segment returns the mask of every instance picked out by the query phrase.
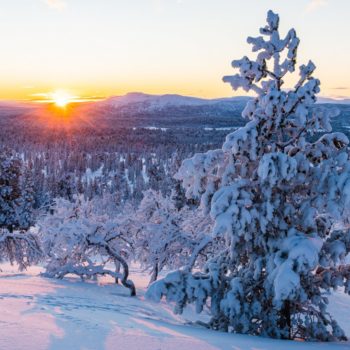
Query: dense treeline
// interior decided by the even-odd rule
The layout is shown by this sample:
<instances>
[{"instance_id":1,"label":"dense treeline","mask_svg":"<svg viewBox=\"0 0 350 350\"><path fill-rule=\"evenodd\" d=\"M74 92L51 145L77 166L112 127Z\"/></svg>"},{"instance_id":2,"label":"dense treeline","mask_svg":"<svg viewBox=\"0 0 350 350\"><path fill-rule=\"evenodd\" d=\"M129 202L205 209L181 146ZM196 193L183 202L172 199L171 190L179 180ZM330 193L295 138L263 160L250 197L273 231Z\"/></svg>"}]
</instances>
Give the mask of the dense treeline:
<instances>
[{"instance_id":1,"label":"dense treeline","mask_svg":"<svg viewBox=\"0 0 350 350\"><path fill-rule=\"evenodd\" d=\"M78 107L72 113L71 120L56 120L56 125L46 125L43 116L32 111L24 113L22 109L1 109L0 147L10 149L19 154L31 173L35 192L35 207L39 208L48 205L53 198L60 197L72 200L74 194L82 194L88 199L98 196L108 195L117 205L130 199L135 205L141 200L143 191L148 189L161 190L163 194L169 194L174 183L172 176L178 168L182 160L196 153L218 148L222 143L227 133L235 127L243 125L244 121L238 117L243 105L240 101L235 107L224 104L224 107L179 107L148 113L126 109L117 110L97 105L96 108ZM346 125L349 113L349 106L337 106L342 113L332 121L334 129L349 134ZM85 109L86 117L81 117L81 111ZM166 117L165 112L171 117Z\"/></svg>"},{"instance_id":2,"label":"dense treeline","mask_svg":"<svg viewBox=\"0 0 350 350\"><path fill-rule=\"evenodd\" d=\"M181 164L181 160L197 152L201 152L217 146L221 143L227 130L210 130L186 128L165 129L149 128L134 128L94 129L90 127L84 127L79 130L61 128L51 129L45 129L36 127L23 129L12 125L7 125L1 129L0 138L1 147L14 150L21 158L30 170L35 190L35 208L48 205L53 198L62 197L71 200L74 194L83 194L88 199L106 194L113 194L115 201L120 203L130 199L136 204L141 200L143 191L147 189L161 190L163 194L169 194L174 182L172 176Z\"/></svg>"}]
</instances>

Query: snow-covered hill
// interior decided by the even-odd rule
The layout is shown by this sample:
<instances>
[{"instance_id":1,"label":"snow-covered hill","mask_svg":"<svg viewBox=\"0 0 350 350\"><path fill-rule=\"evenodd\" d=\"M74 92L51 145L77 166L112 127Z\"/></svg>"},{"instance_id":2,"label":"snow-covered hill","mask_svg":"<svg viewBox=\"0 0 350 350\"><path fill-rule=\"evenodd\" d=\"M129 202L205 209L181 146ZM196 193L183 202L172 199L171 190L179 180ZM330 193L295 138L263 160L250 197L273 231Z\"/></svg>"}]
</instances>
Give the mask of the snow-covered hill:
<instances>
[{"instance_id":1,"label":"snow-covered hill","mask_svg":"<svg viewBox=\"0 0 350 350\"><path fill-rule=\"evenodd\" d=\"M231 98L209 99L185 96L173 94L157 95L153 95L141 93L129 93L123 96L115 96L99 103L102 105L117 109L127 107L149 112L152 111L157 111L172 107L193 107L215 105L225 105L235 103L246 103L249 97L235 97Z\"/></svg>"},{"instance_id":2,"label":"snow-covered hill","mask_svg":"<svg viewBox=\"0 0 350 350\"><path fill-rule=\"evenodd\" d=\"M348 98L342 99L344 98L338 99L331 98L325 97L318 97L317 102L320 103L334 104L338 104L349 105L350 103L350 99Z\"/></svg>"},{"instance_id":3,"label":"snow-covered hill","mask_svg":"<svg viewBox=\"0 0 350 350\"><path fill-rule=\"evenodd\" d=\"M60 281L39 277L40 268L32 268L24 273L19 273L13 268L3 264L0 276L0 350L42 350L46 349L57 350L97 350L101 349L118 350L190 350L194 349L207 350L221 349L226 350L313 350L317 349L330 350L350 350L350 342L342 343L310 343L281 341L249 336L229 334L212 331L188 323L199 317L189 310L181 317L173 314L170 306L164 303L154 304L144 299L144 292L148 277L134 269L132 275L138 287L138 296L134 298L128 296L128 291L112 284L110 280L102 279L97 282L85 283L73 278ZM350 336L350 297L337 292L331 299L330 310L338 319L348 336Z\"/></svg>"},{"instance_id":4,"label":"snow-covered hill","mask_svg":"<svg viewBox=\"0 0 350 350\"><path fill-rule=\"evenodd\" d=\"M154 95L136 92L132 92L125 95L111 97L99 103L102 106L107 106L114 109L127 108L125 107L132 108L138 111L146 111L144 112L159 111L168 108L194 107L207 106L228 107L228 106L245 104L252 97L243 96L227 98L207 99L195 97L185 96L174 94ZM350 99L335 99L323 97L318 97L318 103L345 104L350 104Z\"/></svg>"}]
</instances>

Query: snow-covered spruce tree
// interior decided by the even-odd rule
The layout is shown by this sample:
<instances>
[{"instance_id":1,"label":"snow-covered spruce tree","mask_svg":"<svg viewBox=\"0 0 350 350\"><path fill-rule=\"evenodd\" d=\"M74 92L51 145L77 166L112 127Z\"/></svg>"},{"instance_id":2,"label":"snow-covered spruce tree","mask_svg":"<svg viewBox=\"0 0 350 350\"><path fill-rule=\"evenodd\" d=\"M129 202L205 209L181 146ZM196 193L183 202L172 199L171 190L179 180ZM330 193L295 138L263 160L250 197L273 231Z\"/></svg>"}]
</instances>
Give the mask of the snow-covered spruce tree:
<instances>
[{"instance_id":1,"label":"snow-covered spruce tree","mask_svg":"<svg viewBox=\"0 0 350 350\"><path fill-rule=\"evenodd\" d=\"M79 276L83 279L95 278L99 275L108 275L120 281L122 285L129 289L132 296L136 294L134 283L128 279L129 273L128 261L132 248L132 243L120 226L117 220L113 220L106 215L99 215L95 213L90 201L86 201L81 197L76 197L74 203L61 198L56 200L50 214L48 214L38 222L43 248L48 260L44 276L49 277L62 278L68 274L74 274ZM122 272L119 271L122 266Z\"/></svg>"},{"instance_id":2,"label":"snow-covered spruce tree","mask_svg":"<svg viewBox=\"0 0 350 350\"><path fill-rule=\"evenodd\" d=\"M3 149L0 153L0 262L7 261L11 263L17 263L20 269L23 269L30 265L39 261L41 257L41 251L39 243L35 235L26 231L34 224L33 213L33 198L32 194L33 188L31 187L30 176L25 170L21 160L11 151Z\"/></svg>"},{"instance_id":3,"label":"snow-covered spruce tree","mask_svg":"<svg viewBox=\"0 0 350 350\"><path fill-rule=\"evenodd\" d=\"M345 292L350 292L350 266L344 265L344 258L350 251L350 231L333 231L332 227L350 203L350 164L347 150L348 140L342 133L332 133L329 119L337 113L315 104L320 82L312 76L315 66L311 61L299 67L299 77L293 90L282 90L285 76L295 70L299 41L293 28L283 37L279 36L279 16L269 10L266 26L260 29L261 36L247 39L257 54L253 61L246 57L232 62L239 74L223 77L235 90L239 88L256 93L256 97L249 101L241 116L249 121L246 125L227 136L222 149L206 152L184 161L177 175L181 179L189 197L201 198L201 205L208 210L215 221L213 236L226 238L226 248L208 262L203 272L193 274L180 270L151 285L147 295L157 300L164 296L176 302L176 311L181 312L187 303L195 303L199 312L209 303L212 315L209 326L213 329L288 339L302 338L308 340L330 340L345 339L344 333L327 311L327 291L345 285ZM321 131L325 133L317 139L316 134Z\"/></svg>"},{"instance_id":4,"label":"snow-covered spruce tree","mask_svg":"<svg viewBox=\"0 0 350 350\"><path fill-rule=\"evenodd\" d=\"M20 158L13 152L9 150L2 150L0 153L0 227L5 228L11 232L15 230L26 230L34 224L33 213L33 187L31 183L30 176Z\"/></svg>"},{"instance_id":5,"label":"snow-covered spruce tree","mask_svg":"<svg viewBox=\"0 0 350 350\"><path fill-rule=\"evenodd\" d=\"M34 225L35 223L34 204L35 206L34 190L34 186L32 174L32 170L26 165L22 165L22 175L20 180L21 192L21 199L19 203L19 213L18 217L19 227L22 229L27 229Z\"/></svg>"}]
</instances>

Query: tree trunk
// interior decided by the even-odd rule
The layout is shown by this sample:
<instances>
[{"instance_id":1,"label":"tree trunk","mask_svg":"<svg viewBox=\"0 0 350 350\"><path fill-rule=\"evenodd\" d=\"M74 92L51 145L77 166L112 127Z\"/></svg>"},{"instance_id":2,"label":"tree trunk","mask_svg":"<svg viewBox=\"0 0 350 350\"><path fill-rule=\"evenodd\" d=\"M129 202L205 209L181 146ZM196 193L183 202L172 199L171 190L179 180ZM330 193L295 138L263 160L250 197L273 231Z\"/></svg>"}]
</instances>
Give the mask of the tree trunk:
<instances>
[{"instance_id":1,"label":"tree trunk","mask_svg":"<svg viewBox=\"0 0 350 350\"><path fill-rule=\"evenodd\" d=\"M117 274L118 273L120 272L121 265L119 261L117 260L114 261L115 265ZM118 284L119 284L119 279L117 278L119 277L115 278L115 283Z\"/></svg>"},{"instance_id":2,"label":"tree trunk","mask_svg":"<svg viewBox=\"0 0 350 350\"><path fill-rule=\"evenodd\" d=\"M110 255L114 257L114 259L120 263L123 268L123 276L120 282L123 286L130 289L130 294L133 298L136 294L136 289L134 284L132 280L128 280L129 274L129 267L127 262L118 254L106 244L105 248Z\"/></svg>"},{"instance_id":3,"label":"tree trunk","mask_svg":"<svg viewBox=\"0 0 350 350\"><path fill-rule=\"evenodd\" d=\"M158 263L157 262L153 268L152 274L150 280L149 284L151 284L157 280L159 271Z\"/></svg>"},{"instance_id":4,"label":"tree trunk","mask_svg":"<svg viewBox=\"0 0 350 350\"><path fill-rule=\"evenodd\" d=\"M129 268L127 263L120 255L116 253L111 249L107 246L107 250L109 251L111 255L114 255L114 258L120 263L123 268L123 273L121 281L121 284L125 287L129 289L130 289L131 296L136 296L136 289L134 283L130 280L128 280L129 272Z\"/></svg>"},{"instance_id":5,"label":"tree trunk","mask_svg":"<svg viewBox=\"0 0 350 350\"><path fill-rule=\"evenodd\" d=\"M128 280L129 273L129 269L128 264L125 259L105 242L100 242L97 244L89 239L90 238L87 238L89 245L90 243L93 247L95 245L103 247L107 252L114 260L114 261L118 261L123 268L123 272L122 274L121 281L120 281L123 286L131 290L130 291L131 296L136 296L136 289L134 284L132 280Z\"/></svg>"},{"instance_id":6,"label":"tree trunk","mask_svg":"<svg viewBox=\"0 0 350 350\"><path fill-rule=\"evenodd\" d=\"M281 316L280 325L281 329L286 329L288 330L288 334L286 338L290 340L292 335L291 334L291 310L290 301L288 300L286 300L282 309L281 310Z\"/></svg>"}]
</instances>

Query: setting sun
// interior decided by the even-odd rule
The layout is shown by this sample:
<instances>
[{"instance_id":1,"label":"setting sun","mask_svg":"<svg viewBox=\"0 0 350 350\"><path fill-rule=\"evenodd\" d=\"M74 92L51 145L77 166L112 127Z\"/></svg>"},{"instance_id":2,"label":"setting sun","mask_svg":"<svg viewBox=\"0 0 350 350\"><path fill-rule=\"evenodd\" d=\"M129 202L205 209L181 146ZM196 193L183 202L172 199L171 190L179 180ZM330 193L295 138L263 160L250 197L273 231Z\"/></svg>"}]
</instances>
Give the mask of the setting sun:
<instances>
[{"instance_id":1,"label":"setting sun","mask_svg":"<svg viewBox=\"0 0 350 350\"><path fill-rule=\"evenodd\" d=\"M64 91L63 91L59 90L61 91L56 91L52 93L52 100L56 106L63 108L67 106L67 104L68 104L73 101L75 97L71 95Z\"/></svg>"}]
</instances>

